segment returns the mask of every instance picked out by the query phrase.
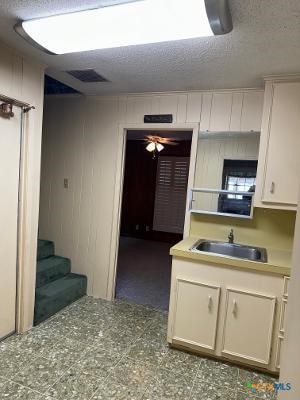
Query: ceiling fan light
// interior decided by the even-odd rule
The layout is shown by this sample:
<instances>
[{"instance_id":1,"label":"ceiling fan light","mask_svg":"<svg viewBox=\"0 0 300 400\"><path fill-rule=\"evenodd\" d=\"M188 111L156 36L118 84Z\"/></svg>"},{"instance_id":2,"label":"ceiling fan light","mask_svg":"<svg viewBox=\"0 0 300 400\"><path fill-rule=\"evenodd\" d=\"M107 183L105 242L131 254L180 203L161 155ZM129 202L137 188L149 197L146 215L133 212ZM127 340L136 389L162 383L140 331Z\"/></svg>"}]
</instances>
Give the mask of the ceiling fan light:
<instances>
[{"instance_id":1,"label":"ceiling fan light","mask_svg":"<svg viewBox=\"0 0 300 400\"><path fill-rule=\"evenodd\" d=\"M156 143L156 148L159 153L161 151L165 148L164 147L162 144L158 143Z\"/></svg>"},{"instance_id":2,"label":"ceiling fan light","mask_svg":"<svg viewBox=\"0 0 300 400\"><path fill-rule=\"evenodd\" d=\"M150 142L146 147L146 150L150 152L153 152L155 150L156 146L154 142Z\"/></svg>"}]
</instances>

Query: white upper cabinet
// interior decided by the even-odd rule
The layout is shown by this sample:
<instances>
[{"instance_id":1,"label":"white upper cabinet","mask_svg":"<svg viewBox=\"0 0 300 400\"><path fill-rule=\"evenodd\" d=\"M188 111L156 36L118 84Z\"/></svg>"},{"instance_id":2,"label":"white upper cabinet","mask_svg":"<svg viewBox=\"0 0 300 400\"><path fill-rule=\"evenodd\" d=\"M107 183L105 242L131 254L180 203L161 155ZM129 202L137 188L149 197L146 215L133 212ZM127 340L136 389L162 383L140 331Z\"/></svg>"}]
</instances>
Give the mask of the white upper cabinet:
<instances>
[{"instance_id":1,"label":"white upper cabinet","mask_svg":"<svg viewBox=\"0 0 300 400\"><path fill-rule=\"evenodd\" d=\"M240 131L261 131L261 127L263 106L263 92L251 91L243 94L243 100L241 112L241 120Z\"/></svg>"},{"instance_id":2,"label":"white upper cabinet","mask_svg":"<svg viewBox=\"0 0 300 400\"><path fill-rule=\"evenodd\" d=\"M173 118L173 123L177 124L186 123L200 124L200 131L205 132L260 132L263 106L264 91L259 89L242 89L240 90L206 91L174 93L148 94L121 96L119 98L119 119L122 124L130 124L137 125L143 123L145 114L172 114Z\"/></svg>"},{"instance_id":3,"label":"white upper cabinet","mask_svg":"<svg viewBox=\"0 0 300 400\"><path fill-rule=\"evenodd\" d=\"M299 151L300 147L300 82L267 82L264 109L261 143L260 149L257 186L255 206L289 209L295 209L298 202L300 178L300 155Z\"/></svg>"},{"instance_id":4,"label":"white upper cabinet","mask_svg":"<svg viewBox=\"0 0 300 400\"><path fill-rule=\"evenodd\" d=\"M210 127L210 122L212 103L213 93L203 93L202 96L202 104L200 120L200 130L203 131L209 131Z\"/></svg>"},{"instance_id":5,"label":"white upper cabinet","mask_svg":"<svg viewBox=\"0 0 300 400\"><path fill-rule=\"evenodd\" d=\"M210 123L209 130L214 131L223 131L221 130L229 131L231 114L232 104L232 94L224 93L215 93L212 97L211 109L210 114Z\"/></svg>"},{"instance_id":6,"label":"white upper cabinet","mask_svg":"<svg viewBox=\"0 0 300 400\"><path fill-rule=\"evenodd\" d=\"M224 132L228 131L247 132L252 131L259 132L261 129L261 123L263 104L263 91L259 90L250 90L243 92L223 92L203 93L202 102L201 118L200 125L200 130L206 132L212 131L213 132L220 131Z\"/></svg>"},{"instance_id":7,"label":"white upper cabinet","mask_svg":"<svg viewBox=\"0 0 300 400\"><path fill-rule=\"evenodd\" d=\"M246 94L247 93L240 93L236 92L238 93L233 93L232 98L231 118L230 119L230 131L240 131L241 129L241 121L242 113L243 99ZM261 92L258 92L261 97L263 97L262 96ZM246 116L248 114L244 109L244 115L246 112Z\"/></svg>"}]
</instances>

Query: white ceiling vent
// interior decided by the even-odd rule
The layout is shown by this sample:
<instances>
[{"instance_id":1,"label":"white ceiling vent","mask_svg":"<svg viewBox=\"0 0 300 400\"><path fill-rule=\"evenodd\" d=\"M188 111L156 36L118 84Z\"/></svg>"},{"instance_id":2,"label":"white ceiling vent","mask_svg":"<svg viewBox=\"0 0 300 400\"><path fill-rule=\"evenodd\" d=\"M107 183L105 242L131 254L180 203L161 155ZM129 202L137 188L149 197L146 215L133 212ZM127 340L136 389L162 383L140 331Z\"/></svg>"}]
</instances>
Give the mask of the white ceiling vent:
<instances>
[{"instance_id":1,"label":"white ceiling vent","mask_svg":"<svg viewBox=\"0 0 300 400\"><path fill-rule=\"evenodd\" d=\"M106 78L97 73L94 69L87 69L85 70L74 70L66 71L67 73L71 75L75 78L83 82L110 82Z\"/></svg>"}]
</instances>

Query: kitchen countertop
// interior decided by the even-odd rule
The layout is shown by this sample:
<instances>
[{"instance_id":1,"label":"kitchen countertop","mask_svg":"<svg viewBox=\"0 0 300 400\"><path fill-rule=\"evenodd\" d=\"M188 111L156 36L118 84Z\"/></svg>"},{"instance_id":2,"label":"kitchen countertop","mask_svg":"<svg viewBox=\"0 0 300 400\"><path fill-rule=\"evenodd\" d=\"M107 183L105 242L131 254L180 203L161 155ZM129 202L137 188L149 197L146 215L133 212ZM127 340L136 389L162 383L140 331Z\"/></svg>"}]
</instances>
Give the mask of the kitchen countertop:
<instances>
[{"instance_id":1,"label":"kitchen countertop","mask_svg":"<svg viewBox=\"0 0 300 400\"><path fill-rule=\"evenodd\" d=\"M267 248L268 262L266 263L241 259L233 257L220 255L215 253L199 252L190 251L190 248L199 240L204 238L196 237L189 237L174 245L170 250L170 255L196 261L202 261L222 265L220 266L235 268L253 270L285 276L290 276L292 253L289 251ZM205 238L206 240L216 240L211 238Z\"/></svg>"}]
</instances>

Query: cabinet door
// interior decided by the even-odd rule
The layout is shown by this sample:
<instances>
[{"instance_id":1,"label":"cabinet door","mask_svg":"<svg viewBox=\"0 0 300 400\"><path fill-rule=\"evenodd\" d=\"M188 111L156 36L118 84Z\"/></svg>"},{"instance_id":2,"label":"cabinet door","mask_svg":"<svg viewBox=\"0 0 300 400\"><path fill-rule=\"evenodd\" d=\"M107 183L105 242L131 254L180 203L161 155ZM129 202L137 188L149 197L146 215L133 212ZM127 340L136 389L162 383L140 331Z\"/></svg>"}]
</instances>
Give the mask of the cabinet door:
<instances>
[{"instance_id":1,"label":"cabinet door","mask_svg":"<svg viewBox=\"0 0 300 400\"><path fill-rule=\"evenodd\" d=\"M266 163L266 169L265 182L263 196L263 201L268 202L284 204L297 205L298 201L299 180L300 172L300 159L299 155L300 143L300 82L298 83L278 83L274 84L274 88L272 109L269 124L269 139Z\"/></svg>"},{"instance_id":2,"label":"cabinet door","mask_svg":"<svg viewBox=\"0 0 300 400\"><path fill-rule=\"evenodd\" d=\"M243 101L244 93L239 92L235 92L232 96L232 105L230 121L230 125L229 130L233 132L237 132L241 131L241 120Z\"/></svg>"},{"instance_id":3,"label":"cabinet door","mask_svg":"<svg viewBox=\"0 0 300 400\"><path fill-rule=\"evenodd\" d=\"M281 336L279 336L277 345L276 354L276 368L279 369L280 369L280 361L281 357L282 349L284 338Z\"/></svg>"},{"instance_id":4,"label":"cabinet door","mask_svg":"<svg viewBox=\"0 0 300 400\"><path fill-rule=\"evenodd\" d=\"M214 93L213 95L212 102L210 119L210 123L209 130L212 131L229 131L231 113L232 103L232 93Z\"/></svg>"},{"instance_id":5,"label":"cabinet door","mask_svg":"<svg viewBox=\"0 0 300 400\"><path fill-rule=\"evenodd\" d=\"M195 346L207 349L214 350L215 346L217 325L220 291L220 287L204 284L204 283L178 278L176 279L175 310L172 337L174 341L183 342Z\"/></svg>"},{"instance_id":6,"label":"cabinet door","mask_svg":"<svg viewBox=\"0 0 300 400\"><path fill-rule=\"evenodd\" d=\"M236 358L255 362L261 364L268 365L269 363L275 305L275 297L232 289L226 289L226 311L223 334L222 354L226 357L231 358Z\"/></svg>"},{"instance_id":7,"label":"cabinet door","mask_svg":"<svg viewBox=\"0 0 300 400\"><path fill-rule=\"evenodd\" d=\"M241 116L241 130L246 132L251 131L260 132L261 130L262 115L263 107L263 92L259 91L252 91L248 92L245 92L243 98L243 102Z\"/></svg>"}]
</instances>

